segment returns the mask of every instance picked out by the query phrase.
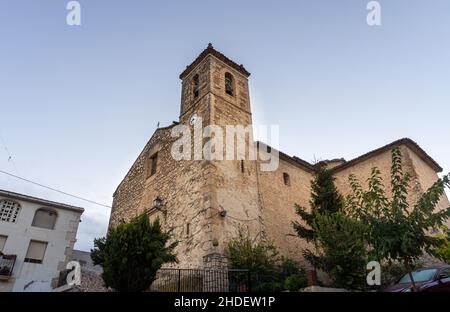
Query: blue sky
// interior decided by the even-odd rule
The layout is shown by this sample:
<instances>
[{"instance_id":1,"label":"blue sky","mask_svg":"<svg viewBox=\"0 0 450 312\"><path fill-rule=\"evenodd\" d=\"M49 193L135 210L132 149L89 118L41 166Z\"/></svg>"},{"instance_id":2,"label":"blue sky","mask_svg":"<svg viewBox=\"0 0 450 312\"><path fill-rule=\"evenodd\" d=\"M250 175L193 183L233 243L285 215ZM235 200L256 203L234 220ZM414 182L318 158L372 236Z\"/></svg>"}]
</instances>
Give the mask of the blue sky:
<instances>
[{"instance_id":1,"label":"blue sky","mask_svg":"<svg viewBox=\"0 0 450 312\"><path fill-rule=\"evenodd\" d=\"M0 169L110 205L113 192L159 123L165 125L178 118L180 99L179 73L211 42L220 51L251 71L251 98L255 124L280 124L280 144L283 151L309 161L340 157L350 159L402 137L410 137L421 145L446 171L450 171L449 119L450 113L450 2L446 0L381 0L382 26L370 28L366 22L366 0L252 1L127 1L81 0L82 25L76 28L66 25L66 0L0 0L0 133L16 165L9 161L4 142L0 141ZM109 210L36 187L0 174L0 187L85 207L86 211L78 233L77 249L89 250L94 238L105 234L109 217Z\"/></svg>"}]
</instances>

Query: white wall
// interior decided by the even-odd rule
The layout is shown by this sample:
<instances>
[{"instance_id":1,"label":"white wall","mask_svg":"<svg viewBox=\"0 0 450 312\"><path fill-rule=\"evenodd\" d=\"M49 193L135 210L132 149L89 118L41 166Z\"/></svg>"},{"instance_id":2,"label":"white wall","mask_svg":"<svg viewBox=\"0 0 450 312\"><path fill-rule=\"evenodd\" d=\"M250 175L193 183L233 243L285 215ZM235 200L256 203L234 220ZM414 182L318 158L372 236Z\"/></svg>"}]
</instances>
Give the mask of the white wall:
<instances>
[{"instance_id":1,"label":"white wall","mask_svg":"<svg viewBox=\"0 0 450 312\"><path fill-rule=\"evenodd\" d=\"M10 281L0 281L0 291L52 291L52 279L59 277L59 271L65 268L66 262L72 251L81 214L81 212L45 206L46 208L51 208L56 211L58 215L55 226L53 230L39 228L31 226L35 211L44 206L34 203L27 202L23 200L13 200L21 205L21 209L17 219L16 223L6 222L0 221L0 235L4 235L8 236L6 243L3 249L4 254L18 255ZM30 240L42 241L48 243L42 264L32 263L25 263L24 261ZM0 200L5 199L11 200L0 196Z\"/></svg>"}]
</instances>

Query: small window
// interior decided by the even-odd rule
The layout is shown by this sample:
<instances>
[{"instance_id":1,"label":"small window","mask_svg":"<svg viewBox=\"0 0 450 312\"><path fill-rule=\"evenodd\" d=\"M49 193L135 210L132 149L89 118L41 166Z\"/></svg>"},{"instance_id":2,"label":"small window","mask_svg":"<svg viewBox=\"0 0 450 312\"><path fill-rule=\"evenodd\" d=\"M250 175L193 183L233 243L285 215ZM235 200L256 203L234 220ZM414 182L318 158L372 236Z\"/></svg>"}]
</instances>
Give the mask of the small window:
<instances>
[{"instance_id":1,"label":"small window","mask_svg":"<svg viewBox=\"0 0 450 312\"><path fill-rule=\"evenodd\" d=\"M33 241L34 240L30 241L30 242L24 262L31 263L36 263L41 264L43 261L47 246L47 242Z\"/></svg>"},{"instance_id":2,"label":"small window","mask_svg":"<svg viewBox=\"0 0 450 312\"><path fill-rule=\"evenodd\" d=\"M157 162L158 154L156 153L150 157L148 163L148 172L147 177L150 177L156 174L157 168Z\"/></svg>"},{"instance_id":3,"label":"small window","mask_svg":"<svg viewBox=\"0 0 450 312\"><path fill-rule=\"evenodd\" d=\"M228 95L233 96L234 96L234 80L233 76L229 73L227 72L225 75L225 91Z\"/></svg>"},{"instance_id":4,"label":"small window","mask_svg":"<svg viewBox=\"0 0 450 312\"><path fill-rule=\"evenodd\" d=\"M286 186L290 186L290 177L288 173L283 173L283 179L284 183Z\"/></svg>"},{"instance_id":5,"label":"small window","mask_svg":"<svg viewBox=\"0 0 450 312\"><path fill-rule=\"evenodd\" d=\"M7 237L8 236L0 235L0 252L2 252L6 243Z\"/></svg>"},{"instance_id":6,"label":"small window","mask_svg":"<svg viewBox=\"0 0 450 312\"><path fill-rule=\"evenodd\" d=\"M245 171L245 167L244 160L241 160L240 164L241 172L244 173Z\"/></svg>"},{"instance_id":7,"label":"small window","mask_svg":"<svg viewBox=\"0 0 450 312\"><path fill-rule=\"evenodd\" d=\"M17 203L13 201L7 200L4 200L0 201L0 221L15 223L16 223L17 219L19 213L21 208L20 204Z\"/></svg>"},{"instance_id":8,"label":"small window","mask_svg":"<svg viewBox=\"0 0 450 312\"><path fill-rule=\"evenodd\" d=\"M193 78L192 82L193 86L193 90L194 98L197 98L199 95L199 76L197 73Z\"/></svg>"},{"instance_id":9,"label":"small window","mask_svg":"<svg viewBox=\"0 0 450 312\"><path fill-rule=\"evenodd\" d=\"M189 237L190 235L190 223L187 223L186 226L186 237Z\"/></svg>"},{"instance_id":10,"label":"small window","mask_svg":"<svg viewBox=\"0 0 450 312\"><path fill-rule=\"evenodd\" d=\"M53 230L55 226L57 216L56 212L50 209L49 209L42 208L37 210L35 214L32 222L32 226L47 229Z\"/></svg>"}]
</instances>

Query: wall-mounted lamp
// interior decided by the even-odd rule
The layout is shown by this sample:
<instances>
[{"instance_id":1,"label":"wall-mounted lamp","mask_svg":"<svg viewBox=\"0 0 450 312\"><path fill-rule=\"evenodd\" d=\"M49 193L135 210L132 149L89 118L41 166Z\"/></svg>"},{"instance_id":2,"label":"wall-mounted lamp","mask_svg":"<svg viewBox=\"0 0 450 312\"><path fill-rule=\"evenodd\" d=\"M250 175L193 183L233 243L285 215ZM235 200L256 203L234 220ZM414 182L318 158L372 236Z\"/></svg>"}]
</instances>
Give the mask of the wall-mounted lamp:
<instances>
[{"instance_id":1,"label":"wall-mounted lamp","mask_svg":"<svg viewBox=\"0 0 450 312\"><path fill-rule=\"evenodd\" d=\"M157 210L162 211L164 213L166 213L166 211L164 207L163 201L158 195L153 201L153 208Z\"/></svg>"},{"instance_id":2,"label":"wall-mounted lamp","mask_svg":"<svg viewBox=\"0 0 450 312\"><path fill-rule=\"evenodd\" d=\"M161 210L162 205L162 201L159 197L158 195L153 201L153 206L159 210Z\"/></svg>"}]
</instances>

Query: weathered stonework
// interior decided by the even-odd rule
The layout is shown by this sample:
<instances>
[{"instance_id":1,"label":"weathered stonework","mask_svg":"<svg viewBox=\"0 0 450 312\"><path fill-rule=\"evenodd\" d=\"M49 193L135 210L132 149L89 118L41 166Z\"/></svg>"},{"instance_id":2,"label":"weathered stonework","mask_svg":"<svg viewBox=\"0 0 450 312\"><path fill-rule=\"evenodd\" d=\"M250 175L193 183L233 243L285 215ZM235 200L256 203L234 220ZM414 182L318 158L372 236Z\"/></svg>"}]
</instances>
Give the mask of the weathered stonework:
<instances>
[{"instance_id":1,"label":"weathered stonework","mask_svg":"<svg viewBox=\"0 0 450 312\"><path fill-rule=\"evenodd\" d=\"M157 129L115 192L110 222L111 228L145 211L149 213L151 219L159 218L164 229L173 229L174 239L180 242L175 251L180 262L175 266L182 268L204 267L214 269L227 266L225 254L227 242L234 237L239 226L244 226L260 238L272 241L284 256L303 262L301 250L308 245L294 235L292 220L298 220L294 205L309 206L310 184L314 174L312 165L300 159L280 153L280 162L277 170L270 172L261 171L261 162L253 160L174 160L171 155L172 144L178 139L171 136L172 126ZM190 118L194 113L202 119L203 126L216 125L223 127L227 125L252 125L248 81L249 74L242 65L238 65L209 46L181 75L182 83L180 114L180 124L190 126ZM372 167L377 166L382 172L384 181L388 181L391 163L391 150L393 146L400 146L404 156L404 167L413 177L411 201L435 182L440 168L432 159L411 140L404 139L348 162L342 159L327 161L326 165L334 172L338 189L345 195L349 193L348 175L353 173L363 182L369 177ZM233 75L233 93L228 95L225 86L225 73ZM450 206L448 199L444 196L439 204L438 210ZM151 174L151 160L157 153L156 172ZM156 209L153 204L155 198L162 199L162 207ZM254 142L251 131L245 139L247 143Z\"/></svg>"}]
</instances>

